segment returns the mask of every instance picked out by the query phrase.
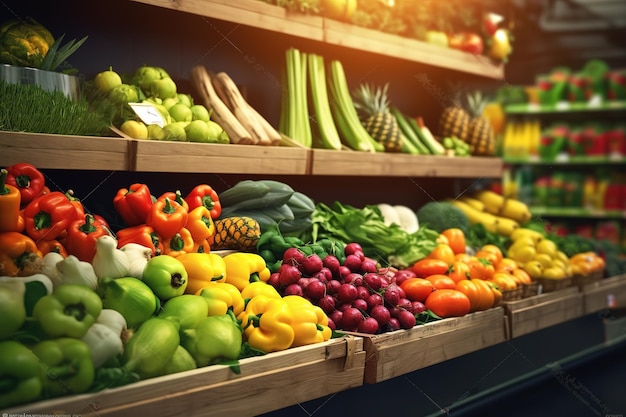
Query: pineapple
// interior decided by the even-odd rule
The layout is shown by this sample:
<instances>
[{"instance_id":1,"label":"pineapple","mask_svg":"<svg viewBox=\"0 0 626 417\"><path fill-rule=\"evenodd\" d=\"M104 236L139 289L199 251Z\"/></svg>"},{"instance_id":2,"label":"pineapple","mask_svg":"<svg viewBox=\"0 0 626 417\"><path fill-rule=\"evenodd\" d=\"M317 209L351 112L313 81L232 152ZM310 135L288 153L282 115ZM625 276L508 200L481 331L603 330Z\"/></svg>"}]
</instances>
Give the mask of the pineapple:
<instances>
[{"instance_id":1,"label":"pineapple","mask_svg":"<svg viewBox=\"0 0 626 417\"><path fill-rule=\"evenodd\" d=\"M468 135L469 131L469 126L471 118L469 114L461 104L460 95L456 93L454 103L444 108L439 120L439 134L441 138L450 137L455 137L464 141Z\"/></svg>"},{"instance_id":2,"label":"pineapple","mask_svg":"<svg viewBox=\"0 0 626 417\"><path fill-rule=\"evenodd\" d=\"M483 111L487 101L479 91L473 94L468 94L467 99L469 112L472 117L469 124L469 131L467 137L463 139L470 145L472 154L483 156L493 156L495 153L495 135L491 124L489 120L483 116Z\"/></svg>"},{"instance_id":3,"label":"pineapple","mask_svg":"<svg viewBox=\"0 0 626 417\"><path fill-rule=\"evenodd\" d=\"M373 139L382 144L386 152L402 152L402 141L401 132L396 120L389 110L388 89L388 83L382 88L371 89L373 88L367 84L363 84L353 93L354 99L354 104L359 114L362 124Z\"/></svg>"}]
</instances>

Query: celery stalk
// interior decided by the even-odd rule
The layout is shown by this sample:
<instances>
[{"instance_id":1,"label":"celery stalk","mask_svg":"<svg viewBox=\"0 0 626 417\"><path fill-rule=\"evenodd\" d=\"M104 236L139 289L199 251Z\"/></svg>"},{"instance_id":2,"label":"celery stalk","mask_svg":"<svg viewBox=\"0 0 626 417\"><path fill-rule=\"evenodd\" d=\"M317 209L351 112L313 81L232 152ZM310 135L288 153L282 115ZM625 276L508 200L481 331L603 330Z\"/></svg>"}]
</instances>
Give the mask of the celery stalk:
<instances>
[{"instance_id":1,"label":"celery stalk","mask_svg":"<svg viewBox=\"0 0 626 417\"><path fill-rule=\"evenodd\" d=\"M308 62L309 64L309 77L311 89L311 97L317 122L318 131L322 146L328 149L340 150L342 145L340 137L332 117L326 82L324 58L320 55L310 54Z\"/></svg>"}]
</instances>

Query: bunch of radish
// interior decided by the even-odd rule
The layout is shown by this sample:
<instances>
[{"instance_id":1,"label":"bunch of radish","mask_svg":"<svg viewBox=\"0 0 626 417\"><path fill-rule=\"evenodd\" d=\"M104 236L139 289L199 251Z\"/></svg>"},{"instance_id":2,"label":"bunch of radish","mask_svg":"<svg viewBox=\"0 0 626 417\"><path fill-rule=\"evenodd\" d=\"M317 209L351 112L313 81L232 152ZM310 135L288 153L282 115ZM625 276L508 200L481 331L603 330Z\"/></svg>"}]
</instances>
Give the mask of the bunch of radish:
<instances>
[{"instance_id":1,"label":"bunch of radish","mask_svg":"<svg viewBox=\"0 0 626 417\"><path fill-rule=\"evenodd\" d=\"M278 271L272 274L268 282L272 285L283 295L296 294L304 297L322 308L329 318L329 326L334 330L339 330L373 334L415 327L417 322L416 315L425 312L426 308L423 303L408 300L400 285L403 279L416 276L413 271L388 268L380 268L375 260L365 256L361 246L354 242L345 246L345 258L343 265L335 255L326 255L323 259L317 254L306 255L299 249L294 247L286 250L283 255L282 264Z\"/></svg>"}]
</instances>

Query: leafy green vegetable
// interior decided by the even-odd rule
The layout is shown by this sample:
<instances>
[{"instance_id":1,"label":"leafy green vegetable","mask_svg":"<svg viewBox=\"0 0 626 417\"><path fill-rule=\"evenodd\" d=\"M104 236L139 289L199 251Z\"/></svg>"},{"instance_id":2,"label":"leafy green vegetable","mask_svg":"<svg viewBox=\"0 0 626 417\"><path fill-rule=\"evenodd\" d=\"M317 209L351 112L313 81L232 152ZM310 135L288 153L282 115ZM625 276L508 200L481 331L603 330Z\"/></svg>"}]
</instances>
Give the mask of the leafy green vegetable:
<instances>
[{"instance_id":1,"label":"leafy green vegetable","mask_svg":"<svg viewBox=\"0 0 626 417\"><path fill-rule=\"evenodd\" d=\"M487 244L491 244L496 245L506 256L506 249L509 245L510 239L501 235L493 233L487 230L484 225L480 223L476 223L469 226L466 236L466 245L472 248L477 249Z\"/></svg>"},{"instance_id":2,"label":"leafy green vegetable","mask_svg":"<svg viewBox=\"0 0 626 417\"><path fill-rule=\"evenodd\" d=\"M345 242L355 242L361 245L366 256L374 258L385 264L390 264L397 267L405 267L427 256L435 247L439 233L426 227L422 227L414 233L408 233L395 224L386 225L379 208L375 205L367 205L361 209L335 202L331 206L321 203L317 204L312 216L311 234L308 238L313 242L323 238L335 238Z\"/></svg>"}]
</instances>

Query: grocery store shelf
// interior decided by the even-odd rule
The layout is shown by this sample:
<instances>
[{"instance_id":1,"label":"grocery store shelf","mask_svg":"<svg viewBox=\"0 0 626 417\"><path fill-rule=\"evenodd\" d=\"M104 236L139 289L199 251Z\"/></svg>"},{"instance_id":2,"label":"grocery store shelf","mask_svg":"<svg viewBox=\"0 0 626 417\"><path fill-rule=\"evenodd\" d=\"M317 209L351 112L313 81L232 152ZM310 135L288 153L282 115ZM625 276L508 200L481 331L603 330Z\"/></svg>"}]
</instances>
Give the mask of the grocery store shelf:
<instances>
[{"instance_id":1,"label":"grocery store shelf","mask_svg":"<svg viewBox=\"0 0 626 417\"><path fill-rule=\"evenodd\" d=\"M530 209L532 215L558 217L581 217L624 219L626 218L626 210L607 210L589 209L578 207L553 207L531 206Z\"/></svg>"},{"instance_id":2,"label":"grocery store shelf","mask_svg":"<svg viewBox=\"0 0 626 417\"><path fill-rule=\"evenodd\" d=\"M241 24L265 30L354 49L400 59L405 61L424 64L493 79L504 79L504 66L493 62L487 57L429 44L425 42L361 27L318 16L289 12L285 8L273 5L257 0L240 0L236 2L221 0L130 0L140 3Z\"/></svg>"},{"instance_id":3,"label":"grocery store shelf","mask_svg":"<svg viewBox=\"0 0 626 417\"><path fill-rule=\"evenodd\" d=\"M521 164L528 165L586 165L617 165L626 164L626 156L617 154L596 156L562 154L557 156L554 160L543 160L536 157L523 157L519 158L511 157L504 157L503 160L504 164L515 165Z\"/></svg>"},{"instance_id":4,"label":"grocery store shelf","mask_svg":"<svg viewBox=\"0 0 626 417\"><path fill-rule=\"evenodd\" d=\"M336 151L285 146L270 146L139 140L113 137L70 136L0 131L0 165L6 166L20 162L29 162L42 169L111 170L147 172L223 173L278 175L330 175L442 177L462 178L500 177L502 173L502 159L493 157L451 157L345 151Z\"/></svg>"},{"instance_id":5,"label":"grocery store shelf","mask_svg":"<svg viewBox=\"0 0 626 417\"><path fill-rule=\"evenodd\" d=\"M542 105L531 103L513 104L505 106L505 112L508 114L538 114L547 113L545 114L558 113L591 112L620 111L621 110L626 110L626 101L617 101L595 102L584 103L562 102L552 105Z\"/></svg>"}]
</instances>

